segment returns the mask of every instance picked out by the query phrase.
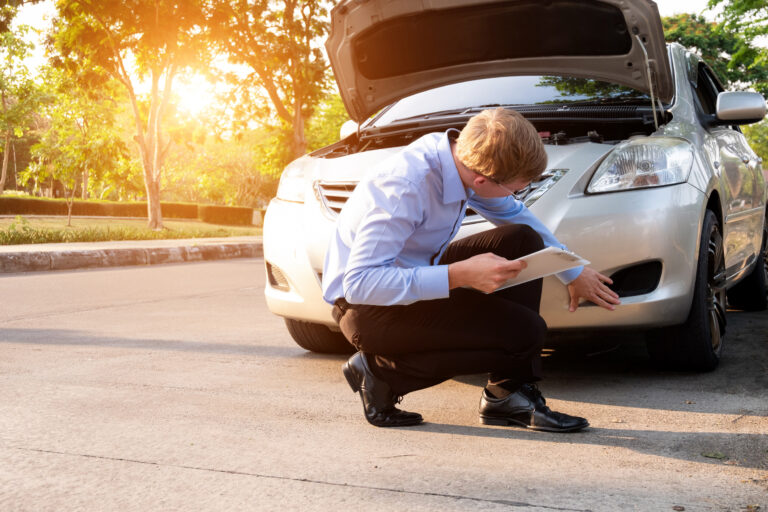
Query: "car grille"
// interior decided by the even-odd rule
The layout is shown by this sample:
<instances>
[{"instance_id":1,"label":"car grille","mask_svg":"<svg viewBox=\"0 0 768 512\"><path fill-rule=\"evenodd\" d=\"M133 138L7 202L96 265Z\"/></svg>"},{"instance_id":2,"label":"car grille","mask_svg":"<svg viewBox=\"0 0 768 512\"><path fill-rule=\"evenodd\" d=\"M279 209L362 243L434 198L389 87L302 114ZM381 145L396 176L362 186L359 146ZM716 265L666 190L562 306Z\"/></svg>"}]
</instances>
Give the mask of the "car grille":
<instances>
[{"instance_id":1,"label":"car grille","mask_svg":"<svg viewBox=\"0 0 768 512\"><path fill-rule=\"evenodd\" d=\"M357 182L338 182L316 181L313 187L317 198L331 218L336 218L356 187ZM516 196L520 200L528 207L556 184L566 173L569 169L551 169L544 172L538 181L533 182ZM482 220L474 210L468 208L463 224L477 222Z\"/></svg>"},{"instance_id":2,"label":"car grille","mask_svg":"<svg viewBox=\"0 0 768 512\"><path fill-rule=\"evenodd\" d=\"M314 188L315 192L318 199L324 206L328 212L332 214L334 217L340 213L342 208L354 190L357 184L356 182L328 182L316 181Z\"/></svg>"}]
</instances>

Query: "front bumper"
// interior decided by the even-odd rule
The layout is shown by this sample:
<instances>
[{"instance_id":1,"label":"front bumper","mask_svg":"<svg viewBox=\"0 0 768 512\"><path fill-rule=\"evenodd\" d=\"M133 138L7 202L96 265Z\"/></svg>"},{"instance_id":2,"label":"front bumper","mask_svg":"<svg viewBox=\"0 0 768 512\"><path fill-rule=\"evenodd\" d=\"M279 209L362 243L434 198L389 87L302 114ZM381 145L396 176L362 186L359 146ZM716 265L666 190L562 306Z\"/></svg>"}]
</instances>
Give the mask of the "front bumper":
<instances>
[{"instance_id":1,"label":"front bumper","mask_svg":"<svg viewBox=\"0 0 768 512\"><path fill-rule=\"evenodd\" d=\"M575 313L568 312L569 298L567 289L553 276L544 279L541 313L550 328L558 330L597 328L659 327L682 323L687 316L691 304L701 221L706 198L699 190L687 184L666 187L595 195L577 194L556 203L546 195L530 209L572 250L591 261L591 267L606 275L642 262L657 261L663 265L658 287L649 293L622 298L622 304L613 312L585 303ZM265 291L267 306L277 315L326 325L334 329L339 329L331 316L331 306L322 300L321 271L327 243L335 226L315 200L300 204L274 199L267 210L264 223L264 260L279 268L288 280L288 290L279 290L267 283ZM462 227L459 237L492 227L488 222Z\"/></svg>"}]
</instances>

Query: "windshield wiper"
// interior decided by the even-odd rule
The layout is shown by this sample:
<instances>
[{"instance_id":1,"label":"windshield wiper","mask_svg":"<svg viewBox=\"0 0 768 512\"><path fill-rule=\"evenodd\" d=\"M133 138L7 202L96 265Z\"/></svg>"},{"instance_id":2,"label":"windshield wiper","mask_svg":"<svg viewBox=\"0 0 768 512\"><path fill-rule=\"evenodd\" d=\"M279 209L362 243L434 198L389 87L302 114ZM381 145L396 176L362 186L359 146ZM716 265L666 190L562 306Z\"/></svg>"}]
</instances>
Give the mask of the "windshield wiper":
<instances>
[{"instance_id":1,"label":"windshield wiper","mask_svg":"<svg viewBox=\"0 0 768 512\"><path fill-rule=\"evenodd\" d=\"M504 107L506 108L520 106L524 104L500 104L496 103L494 104L487 104L457 109L451 109L426 113L397 119L394 120L389 124L418 119L429 119L433 117L438 117L450 115L459 115L482 111L489 108Z\"/></svg>"},{"instance_id":2,"label":"windshield wiper","mask_svg":"<svg viewBox=\"0 0 768 512\"><path fill-rule=\"evenodd\" d=\"M620 98L614 97L604 97L590 100L574 101L554 101L546 104L551 105L559 105L563 107L578 106L598 106L607 105L630 104L638 104L638 105L647 103L648 98L636 97Z\"/></svg>"}]
</instances>

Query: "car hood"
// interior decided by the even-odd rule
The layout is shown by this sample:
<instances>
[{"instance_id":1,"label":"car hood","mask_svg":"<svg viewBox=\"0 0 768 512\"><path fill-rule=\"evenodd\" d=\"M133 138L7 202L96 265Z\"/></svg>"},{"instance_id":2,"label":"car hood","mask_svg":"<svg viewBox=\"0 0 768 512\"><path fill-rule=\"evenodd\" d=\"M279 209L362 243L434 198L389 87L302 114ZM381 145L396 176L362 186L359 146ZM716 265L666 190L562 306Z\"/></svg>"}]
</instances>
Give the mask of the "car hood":
<instances>
[{"instance_id":1,"label":"car hood","mask_svg":"<svg viewBox=\"0 0 768 512\"><path fill-rule=\"evenodd\" d=\"M361 122L383 107L403 97L439 86L474 79L505 75L549 74L590 78L617 83L650 93L645 62L646 53L656 96L669 103L674 95L673 81L657 5L649 0L343 0L332 10L330 35L326 47L342 99L352 120Z\"/></svg>"}]
</instances>

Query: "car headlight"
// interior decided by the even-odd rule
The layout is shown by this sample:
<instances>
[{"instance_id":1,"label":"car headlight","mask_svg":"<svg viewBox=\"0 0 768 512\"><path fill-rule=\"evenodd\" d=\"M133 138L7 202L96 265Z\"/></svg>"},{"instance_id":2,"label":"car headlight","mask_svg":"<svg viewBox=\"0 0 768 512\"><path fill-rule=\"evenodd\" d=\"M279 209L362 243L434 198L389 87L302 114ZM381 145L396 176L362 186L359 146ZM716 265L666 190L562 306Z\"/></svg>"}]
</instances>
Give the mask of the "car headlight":
<instances>
[{"instance_id":1,"label":"car headlight","mask_svg":"<svg viewBox=\"0 0 768 512\"><path fill-rule=\"evenodd\" d=\"M600 165L593 176L587 189L588 193L598 193L668 185L685 182L689 176L693 161L693 149L690 143L682 139L673 138L641 137L619 144Z\"/></svg>"},{"instance_id":2,"label":"car headlight","mask_svg":"<svg viewBox=\"0 0 768 512\"><path fill-rule=\"evenodd\" d=\"M305 166L300 163L293 162L286 167L281 175L276 195L277 198L283 200L304 203L306 185L305 174Z\"/></svg>"}]
</instances>

